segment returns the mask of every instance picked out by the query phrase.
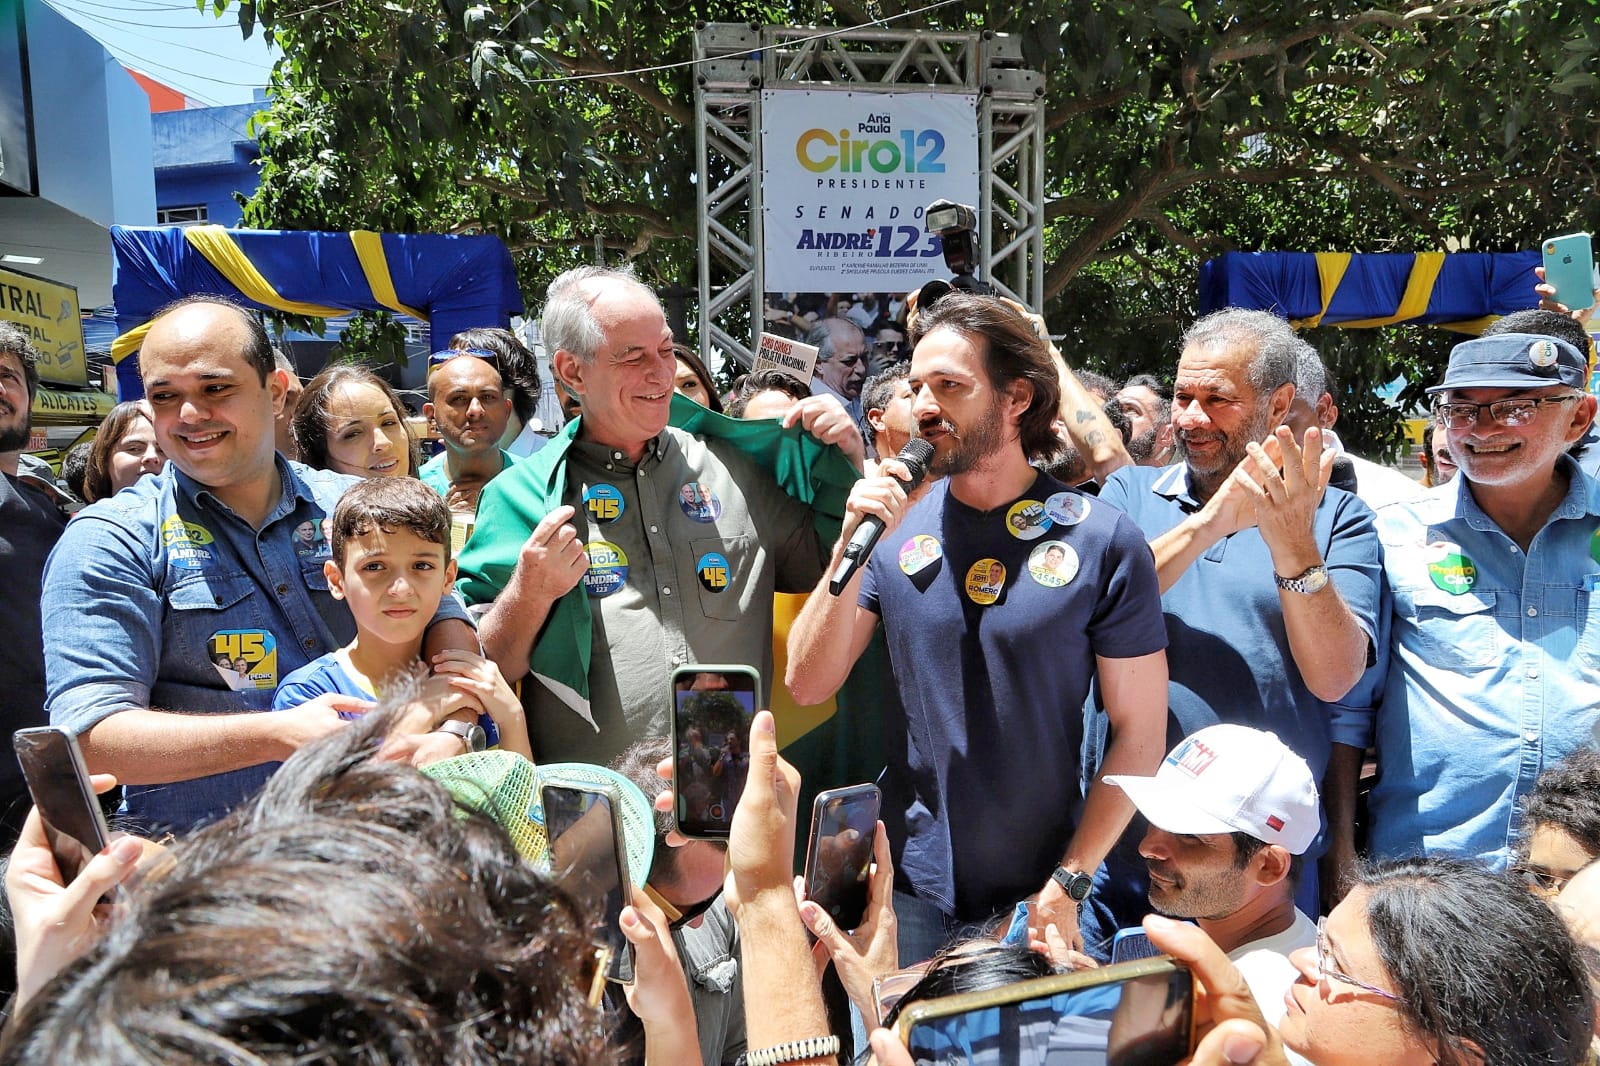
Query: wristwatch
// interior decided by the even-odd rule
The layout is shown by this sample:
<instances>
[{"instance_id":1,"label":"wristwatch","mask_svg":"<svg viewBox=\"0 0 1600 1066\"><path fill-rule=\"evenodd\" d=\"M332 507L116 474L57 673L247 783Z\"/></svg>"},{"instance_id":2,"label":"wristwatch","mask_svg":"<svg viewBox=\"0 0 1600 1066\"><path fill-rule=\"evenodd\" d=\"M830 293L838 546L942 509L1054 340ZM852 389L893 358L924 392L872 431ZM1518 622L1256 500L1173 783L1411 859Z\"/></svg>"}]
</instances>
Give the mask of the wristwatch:
<instances>
[{"instance_id":1,"label":"wristwatch","mask_svg":"<svg viewBox=\"0 0 1600 1066\"><path fill-rule=\"evenodd\" d=\"M1285 578L1274 573L1276 584L1281 589L1298 593L1311 594L1318 592L1328 584L1329 578L1326 566L1318 563L1295 577Z\"/></svg>"},{"instance_id":2,"label":"wristwatch","mask_svg":"<svg viewBox=\"0 0 1600 1066\"><path fill-rule=\"evenodd\" d=\"M1072 871L1063 866L1057 866L1050 876L1063 889L1066 895L1076 903L1080 903L1090 895L1093 883L1092 876L1082 872Z\"/></svg>"},{"instance_id":3,"label":"wristwatch","mask_svg":"<svg viewBox=\"0 0 1600 1066\"><path fill-rule=\"evenodd\" d=\"M487 742L485 731L476 723L468 723L453 719L447 719L439 725L435 731L453 734L458 737L466 744L468 752L481 752L485 750Z\"/></svg>"}]
</instances>

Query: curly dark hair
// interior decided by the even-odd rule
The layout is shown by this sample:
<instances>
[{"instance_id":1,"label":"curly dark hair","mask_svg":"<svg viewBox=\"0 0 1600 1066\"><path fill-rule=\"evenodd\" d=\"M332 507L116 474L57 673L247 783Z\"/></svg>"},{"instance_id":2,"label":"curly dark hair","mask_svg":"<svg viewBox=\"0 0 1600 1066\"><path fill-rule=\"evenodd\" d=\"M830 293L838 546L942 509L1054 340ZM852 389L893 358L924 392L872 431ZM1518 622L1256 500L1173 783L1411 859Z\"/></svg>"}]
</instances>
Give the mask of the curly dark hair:
<instances>
[{"instance_id":1,"label":"curly dark hair","mask_svg":"<svg viewBox=\"0 0 1600 1066\"><path fill-rule=\"evenodd\" d=\"M1592 855L1600 855L1600 753L1590 748L1580 748L1571 753L1555 766L1539 775L1531 792L1521 800L1523 827L1519 850L1525 857L1526 841L1535 826L1543 825L1565 832Z\"/></svg>"},{"instance_id":2,"label":"curly dark hair","mask_svg":"<svg viewBox=\"0 0 1600 1066\"><path fill-rule=\"evenodd\" d=\"M131 893L129 908L98 947L57 976L26 1008L0 1049L6 1063L304 1063L595 1064L611 1061L600 1015L587 1005L582 975L593 962L586 921L573 899L520 859L508 835L488 817L459 809L446 789L404 764L373 759L391 716L380 714L303 749L283 764L256 799L174 847L168 860Z\"/></svg>"}]
</instances>

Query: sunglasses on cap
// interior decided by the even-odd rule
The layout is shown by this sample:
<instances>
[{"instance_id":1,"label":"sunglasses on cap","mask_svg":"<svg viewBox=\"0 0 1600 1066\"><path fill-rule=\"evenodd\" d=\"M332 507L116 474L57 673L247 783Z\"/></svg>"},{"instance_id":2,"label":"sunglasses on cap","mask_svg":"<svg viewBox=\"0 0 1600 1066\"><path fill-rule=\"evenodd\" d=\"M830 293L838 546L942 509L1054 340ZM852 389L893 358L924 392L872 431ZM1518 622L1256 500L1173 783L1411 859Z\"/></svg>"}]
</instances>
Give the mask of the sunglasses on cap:
<instances>
[{"instance_id":1,"label":"sunglasses on cap","mask_svg":"<svg viewBox=\"0 0 1600 1066\"><path fill-rule=\"evenodd\" d=\"M489 350L478 348L456 348L437 351L430 354L427 360L427 365L430 373L439 366L455 358L462 356L469 356L478 358L490 363L499 369L499 360L497 354Z\"/></svg>"}]
</instances>

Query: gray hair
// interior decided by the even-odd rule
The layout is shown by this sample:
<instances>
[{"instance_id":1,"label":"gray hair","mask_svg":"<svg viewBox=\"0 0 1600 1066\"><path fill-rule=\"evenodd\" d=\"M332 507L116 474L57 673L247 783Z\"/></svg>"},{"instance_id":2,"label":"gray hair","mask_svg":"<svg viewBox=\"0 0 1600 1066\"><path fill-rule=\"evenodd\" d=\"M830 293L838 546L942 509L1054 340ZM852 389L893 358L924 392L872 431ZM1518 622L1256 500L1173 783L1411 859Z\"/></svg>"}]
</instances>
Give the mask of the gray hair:
<instances>
[{"instance_id":1,"label":"gray hair","mask_svg":"<svg viewBox=\"0 0 1600 1066\"><path fill-rule=\"evenodd\" d=\"M827 362L831 360L837 345L840 329L852 332L865 339L865 333L857 324L847 319L835 316L820 320L807 334L803 342L819 349L818 362Z\"/></svg>"},{"instance_id":2,"label":"gray hair","mask_svg":"<svg viewBox=\"0 0 1600 1066\"><path fill-rule=\"evenodd\" d=\"M1315 405L1322 395L1331 391L1327 370L1319 355L1311 345L1296 337L1297 344L1294 382L1297 396L1304 398L1309 403Z\"/></svg>"},{"instance_id":3,"label":"gray hair","mask_svg":"<svg viewBox=\"0 0 1600 1066\"><path fill-rule=\"evenodd\" d=\"M285 372L293 379L299 380L299 373L295 365L288 355L275 345L272 350L277 369Z\"/></svg>"},{"instance_id":4,"label":"gray hair","mask_svg":"<svg viewBox=\"0 0 1600 1066\"><path fill-rule=\"evenodd\" d=\"M593 302L602 286L607 283L622 282L636 287L660 305L657 295L639 280L631 266L616 268L589 265L575 268L562 273L549 284L542 321L542 333L546 351L567 350L586 363L593 362L605 338L604 331L593 313Z\"/></svg>"},{"instance_id":5,"label":"gray hair","mask_svg":"<svg viewBox=\"0 0 1600 1066\"><path fill-rule=\"evenodd\" d=\"M1296 382L1299 348L1303 343L1286 320L1270 312L1229 307L1209 314L1196 321L1183 336L1180 348L1248 345L1255 349L1247 369L1247 381L1258 396L1269 394L1285 384Z\"/></svg>"}]
</instances>

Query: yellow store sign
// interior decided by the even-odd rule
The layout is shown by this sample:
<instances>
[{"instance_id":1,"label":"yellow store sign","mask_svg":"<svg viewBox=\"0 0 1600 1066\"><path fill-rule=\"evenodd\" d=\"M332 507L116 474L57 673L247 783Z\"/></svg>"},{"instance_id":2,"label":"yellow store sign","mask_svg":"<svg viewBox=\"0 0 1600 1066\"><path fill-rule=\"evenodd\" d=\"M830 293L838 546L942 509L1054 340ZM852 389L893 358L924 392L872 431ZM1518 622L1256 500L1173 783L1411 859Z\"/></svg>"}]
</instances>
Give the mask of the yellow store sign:
<instances>
[{"instance_id":1,"label":"yellow store sign","mask_svg":"<svg viewBox=\"0 0 1600 1066\"><path fill-rule=\"evenodd\" d=\"M33 344L42 356L38 367L41 380L54 383L83 386L88 384L83 335L77 292L74 287L40 279L14 270L0 268L0 318L16 324L29 334Z\"/></svg>"}]
</instances>

